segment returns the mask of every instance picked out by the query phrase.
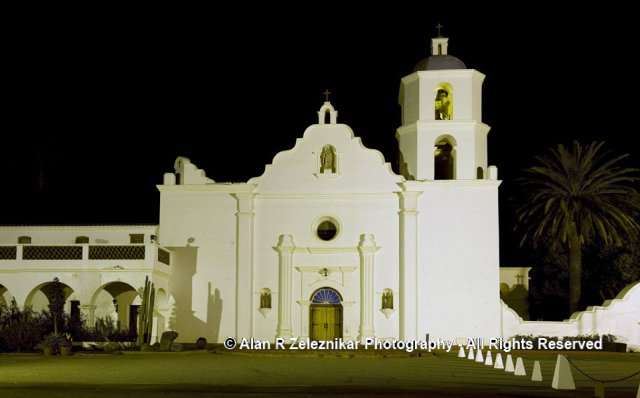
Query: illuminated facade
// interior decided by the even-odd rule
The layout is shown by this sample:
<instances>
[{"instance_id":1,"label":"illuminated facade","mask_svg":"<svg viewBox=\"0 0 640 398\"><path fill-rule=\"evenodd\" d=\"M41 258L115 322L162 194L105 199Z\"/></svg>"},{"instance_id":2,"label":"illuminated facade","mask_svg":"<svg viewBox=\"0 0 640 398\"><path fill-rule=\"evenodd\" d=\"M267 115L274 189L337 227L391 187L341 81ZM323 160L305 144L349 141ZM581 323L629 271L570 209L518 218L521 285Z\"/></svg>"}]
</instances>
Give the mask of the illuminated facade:
<instances>
[{"instance_id":1,"label":"illuminated facade","mask_svg":"<svg viewBox=\"0 0 640 398\"><path fill-rule=\"evenodd\" d=\"M178 157L173 172L165 174L160 190L160 221L158 226L122 227L0 227L0 294L23 305L46 306L46 284L56 276L66 285L68 311L82 312L90 320L110 314L133 328L138 300L137 292L148 275L157 288L156 334L168 329L179 331L179 341L194 341L201 336L218 343L228 336L249 337L273 341L276 337L306 337L323 340L339 337L351 340L373 337L405 339L491 337L501 336L501 307L499 295L498 187L497 168L487 166L487 126L481 122L481 92L484 75L465 66L460 60L447 54L447 39L439 37L432 40L432 55L417 65L414 72L402 79L399 98L403 119L396 135L401 153L400 175L394 173L379 151L366 148L347 125L337 123L338 113L327 100L318 112L318 123L310 126L291 149L278 153L260 176L243 183L215 183L186 158ZM18 243L21 236L32 240Z\"/></svg>"}]
</instances>

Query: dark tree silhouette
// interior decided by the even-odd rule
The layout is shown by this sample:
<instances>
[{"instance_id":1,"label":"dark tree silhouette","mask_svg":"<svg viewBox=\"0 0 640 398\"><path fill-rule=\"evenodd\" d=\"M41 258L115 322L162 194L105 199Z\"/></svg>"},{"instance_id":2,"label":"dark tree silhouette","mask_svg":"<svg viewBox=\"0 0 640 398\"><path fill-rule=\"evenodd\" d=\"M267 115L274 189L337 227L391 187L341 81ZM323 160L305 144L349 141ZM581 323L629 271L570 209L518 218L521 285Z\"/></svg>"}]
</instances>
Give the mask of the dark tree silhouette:
<instances>
[{"instance_id":1,"label":"dark tree silhouette","mask_svg":"<svg viewBox=\"0 0 640 398\"><path fill-rule=\"evenodd\" d=\"M49 309L51 313L53 319L54 325L54 334L58 336L58 319L60 319L63 313L64 305L65 302L63 289L62 285L57 277L55 277L50 285L49 292Z\"/></svg>"},{"instance_id":2,"label":"dark tree silhouette","mask_svg":"<svg viewBox=\"0 0 640 398\"><path fill-rule=\"evenodd\" d=\"M522 230L521 246L528 243L535 247L549 238L553 245L564 244L568 248L570 285L569 290L571 313L578 310L581 294L582 252L585 247L598 243L608 247L620 246L625 238L636 241L640 236L638 193L632 184L640 179L636 176L637 169L621 167L619 162L628 155L611 157L609 151L603 150L604 142L593 142L585 147L575 141L569 149L560 145L548 155L535 157L539 164L525 170L526 177L519 179L525 194L525 203L516 209L516 230Z\"/></svg>"}]
</instances>

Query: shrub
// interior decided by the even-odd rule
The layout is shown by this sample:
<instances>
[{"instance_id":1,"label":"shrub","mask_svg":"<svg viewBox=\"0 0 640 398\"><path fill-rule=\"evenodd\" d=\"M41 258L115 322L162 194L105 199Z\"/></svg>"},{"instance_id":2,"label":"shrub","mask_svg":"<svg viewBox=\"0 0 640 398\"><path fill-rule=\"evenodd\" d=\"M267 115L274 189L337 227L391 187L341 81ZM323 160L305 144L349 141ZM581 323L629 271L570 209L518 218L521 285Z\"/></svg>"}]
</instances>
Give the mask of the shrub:
<instances>
[{"instance_id":1,"label":"shrub","mask_svg":"<svg viewBox=\"0 0 640 398\"><path fill-rule=\"evenodd\" d=\"M25 308L23 311L19 310L14 299L9 307L4 306L0 315L0 349L7 351L29 351L34 349L36 345L42 341L43 337L49 330L48 318L34 311L29 307Z\"/></svg>"},{"instance_id":2,"label":"shrub","mask_svg":"<svg viewBox=\"0 0 640 398\"><path fill-rule=\"evenodd\" d=\"M207 339L203 337L199 337L196 342L196 348L199 349L206 349L207 347Z\"/></svg>"},{"instance_id":3,"label":"shrub","mask_svg":"<svg viewBox=\"0 0 640 398\"><path fill-rule=\"evenodd\" d=\"M50 333L43 338L42 343L43 347L51 347L54 354L55 353L59 353L60 349L58 348L65 346L70 346L71 341L67 339L67 336L63 334Z\"/></svg>"}]
</instances>

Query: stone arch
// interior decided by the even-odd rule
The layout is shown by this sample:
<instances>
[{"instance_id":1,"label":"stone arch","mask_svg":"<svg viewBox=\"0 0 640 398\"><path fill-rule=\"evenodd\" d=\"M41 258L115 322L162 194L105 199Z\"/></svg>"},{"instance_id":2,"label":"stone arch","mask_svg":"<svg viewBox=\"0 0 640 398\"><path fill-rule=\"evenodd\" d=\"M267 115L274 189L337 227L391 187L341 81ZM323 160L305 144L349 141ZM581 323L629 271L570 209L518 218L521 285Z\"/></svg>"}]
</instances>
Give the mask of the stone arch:
<instances>
[{"instance_id":1,"label":"stone arch","mask_svg":"<svg viewBox=\"0 0 640 398\"><path fill-rule=\"evenodd\" d=\"M318 124L322 125L326 124L326 114L329 113L329 124L337 124L337 112L334 108L329 102L325 102L318 112Z\"/></svg>"},{"instance_id":2,"label":"stone arch","mask_svg":"<svg viewBox=\"0 0 640 398\"><path fill-rule=\"evenodd\" d=\"M434 120L453 120L453 89L450 83L444 82L440 82L437 86L435 90L434 111L435 111Z\"/></svg>"},{"instance_id":3,"label":"stone arch","mask_svg":"<svg viewBox=\"0 0 640 398\"><path fill-rule=\"evenodd\" d=\"M457 160L456 152L457 142L453 136L446 134L438 137L434 143L434 180L443 180L454 179L456 178Z\"/></svg>"},{"instance_id":4,"label":"stone arch","mask_svg":"<svg viewBox=\"0 0 640 398\"><path fill-rule=\"evenodd\" d=\"M5 303L3 304L9 305L14 298L9 289L5 286L1 284L0 285L0 304Z\"/></svg>"},{"instance_id":5,"label":"stone arch","mask_svg":"<svg viewBox=\"0 0 640 398\"><path fill-rule=\"evenodd\" d=\"M168 307L168 296L166 292L163 288L157 288L156 290L155 301L155 305L154 305L156 310L166 310Z\"/></svg>"},{"instance_id":6,"label":"stone arch","mask_svg":"<svg viewBox=\"0 0 640 398\"><path fill-rule=\"evenodd\" d=\"M336 338L342 338L343 334L343 298L339 291L330 287L324 286L314 291L310 298L311 303L309 307L309 326L310 338L313 340L332 340Z\"/></svg>"},{"instance_id":7,"label":"stone arch","mask_svg":"<svg viewBox=\"0 0 640 398\"><path fill-rule=\"evenodd\" d=\"M49 302L50 293L49 289L53 281L48 281L39 284L28 293L23 307L31 306L34 311L41 312L47 311L49 310L48 306ZM70 304L68 300L74 291L71 287L62 281L60 281L63 291L65 304L64 305L64 311L68 313L70 312Z\"/></svg>"},{"instance_id":8,"label":"stone arch","mask_svg":"<svg viewBox=\"0 0 640 398\"><path fill-rule=\"evenodd\" d=\"M88 320L93 323L99 317L111 317L115 322L119 323L119 329L137 330L137 307L134 303L138 297L138 293L135 288L128 283L120 281L114 281L108 282L97 288L92 297L90 303L93 309L93 320Z\"/></svg>"},{"instance_id":9,"label":"stone arch","mask_svg":"<svg viewBox=\"0 0 640 398\"><path fill-rule=\"evenodd\" d=\"M343 300L342 296L338 290L334 288L326 286L317 289L311 294L310 300L312 304L341 304Z\"/></svg>"},{"instance_id":10,"label":"stone arch","mask_svg":"<svg viewBox=\"0 0 640 398\"><path fill-rule=\"evenodd\" d=\"M159 342L162 335L169 327L170 329L169 321L171 314L171 310L169 307L169 296L163 288L157 288L155 294L154 315L154 325L152 333L152 338L155 337Z\"/></svg>"}]
</instances>

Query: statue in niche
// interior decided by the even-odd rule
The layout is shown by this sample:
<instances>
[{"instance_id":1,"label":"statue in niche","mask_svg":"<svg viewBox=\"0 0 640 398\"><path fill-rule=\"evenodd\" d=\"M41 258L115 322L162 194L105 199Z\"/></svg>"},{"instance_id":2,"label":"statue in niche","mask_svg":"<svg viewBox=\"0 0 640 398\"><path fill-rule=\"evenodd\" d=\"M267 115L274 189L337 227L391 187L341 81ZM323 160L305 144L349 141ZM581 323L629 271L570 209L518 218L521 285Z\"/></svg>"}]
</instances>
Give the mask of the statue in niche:
<instances>
[{"instance_id":1,"label":"statue in niche","mask_svg":"<svg viewBox=\"0 0 640 398\"><path fill-rule=\"evenodd\" d=\"M267 291L263 291L261 294L260 299L260 308L271 308L271 293Z\"/></svg>"},{"instance_id":2,"label":"statue in niche","mask_svg":"<svg viewBox=\"0 0 640 398\"><path fill-rule=\"evenodd\" d=\"M449 93L443 89L438 89L435 100L435 120L451 120L450 108L451 102L449 97Z\"/></svg>"},{"instance_id":3,"label":"statue in niche","mask_svg":"<svg viewBox=\"0 0 640 398\"><path fill-rule=\"evenodd\" d=\"M391 290L386 288L383 292L382 297L382 309L393 309L393 294Z\"/></svg>"},{"instance_id":4,"label":"statue in niche","mask_svg":"<svg viewBox=\"0 0 640 398\"><path fill-rule=\"evenodd\" d=\"M329 173L335 173L335 153L333 147L329 145L323 146L320 156L320 161L321 165L320 169L320 173L324 173L326 169Z\"/></svg>"}]
</instances>

